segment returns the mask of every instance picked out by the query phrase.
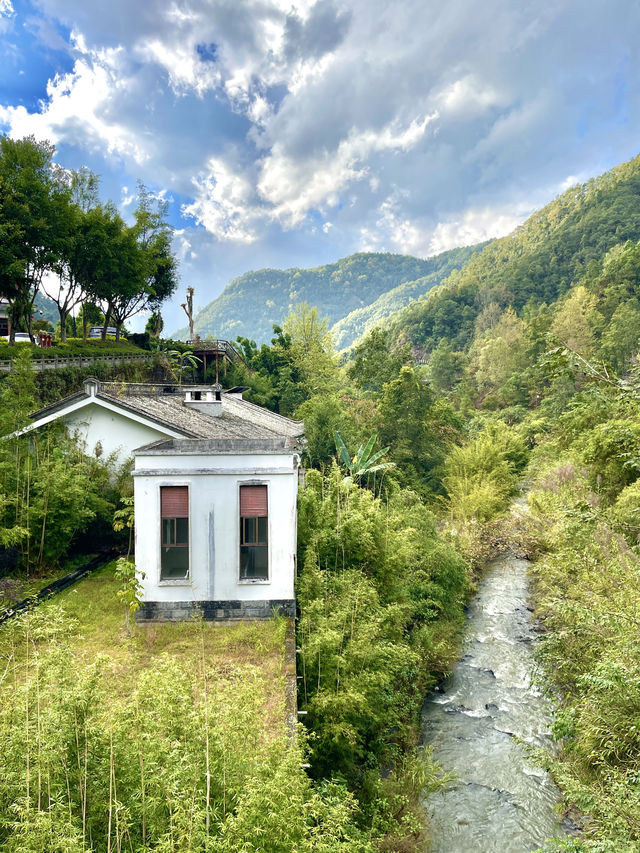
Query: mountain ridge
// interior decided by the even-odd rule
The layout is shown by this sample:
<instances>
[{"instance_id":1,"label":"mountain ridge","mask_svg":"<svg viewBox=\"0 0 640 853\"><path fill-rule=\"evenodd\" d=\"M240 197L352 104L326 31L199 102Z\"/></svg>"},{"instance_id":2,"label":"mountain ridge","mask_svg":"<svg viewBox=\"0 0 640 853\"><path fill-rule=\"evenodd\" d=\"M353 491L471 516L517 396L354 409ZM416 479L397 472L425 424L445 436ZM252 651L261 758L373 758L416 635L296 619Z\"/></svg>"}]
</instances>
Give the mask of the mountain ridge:
<instances>
[{"instance_id":1,"label":"mountain ridge","mask_svg":"<svg viewBox=\"0 0 640 853\"><path fill-rule=\"evenodd\" d=\"M420 294L439 283L453 268L452 259L465 259L474 247L450 250L430 258L422 259L407 255L358 252L332 263L310 268L268 269L249 271L231 281L219 296L198 312L194 320L195 331L200 335L231 339L244 336L262 343L271 339L273 324L280 324L297 303L306 302L317 307L321 315L328 318L330 327L354 311L367 308L387 293L407 283L421 281L415 288ZM176 338L187 337L188 327L182 327L172 334ZM406 294L407 301L411 293L409 289Z\"/></svg>"}]
</instances>

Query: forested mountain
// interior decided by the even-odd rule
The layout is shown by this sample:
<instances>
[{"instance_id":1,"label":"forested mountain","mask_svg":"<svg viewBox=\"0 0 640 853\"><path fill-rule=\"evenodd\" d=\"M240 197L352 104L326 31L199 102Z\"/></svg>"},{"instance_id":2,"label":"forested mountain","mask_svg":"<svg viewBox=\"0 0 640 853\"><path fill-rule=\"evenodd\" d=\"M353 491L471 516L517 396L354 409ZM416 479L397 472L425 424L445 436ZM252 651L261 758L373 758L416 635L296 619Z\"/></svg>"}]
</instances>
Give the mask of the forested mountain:
<instances>
[{"instance_id":1,"label":"forested mountain","mask_svg":"<svg viewBox=\"0 0 640 853\"><path fill-rule=\"evenodd\" d=\"M371 304L354 310L333 325L331 330L336 348L340 351L350 346L361 336L395 312L426 295L433 287L439 284L455 270L461 268L473 254L483 248L486 242L478 245L447 251L431 259L434 267L431 272L414 281L407 281L382 294Z\"/></svg>"},{"instance_id":2,"label":"forested mountain","mask_svg":"<svg viewBox=\"0 0 640 853\"><path fill-rule=\"evenodd\" d=\"M54 327L59 321L59 313L55 302L47 296L41 293L37 293L34 304L36 312L35 319L44 319L50 322Z\"/></svg>"},{"instance_id":3,"label":"forested mountain","mask_svg":"<svg viewBox=\"0 0 640 853\"><path fill-rule=\"evenodd\" d=\"M471 343L477 317L491 303L503 309L510 305L519 313L545 303L549 305L583 278L597 275L599 266L607 251L615 245L640 238L640 156L598 177L573 187L532 216L509 236L492 242L471 258L459 272L454 272L443 285L426 298L410 305L392 317L394 337L400 341L409 341L417 352L430 352L443 337L458 351Z\"/></svg>"},{"instance_id":4,"label":"forested mountain","mask_svg":"<svg viewBox=\"0 0 640 853\"><path fill-rule=\"evenodd\" d=\"M271 340L273 324L280 324L296 304L306 302L317 307L321 316L327 316L330 326L354 311L371 305L381 296L405 283L420 281L416 288L396 295L389 305L389 310L394 310L440 282L455 266L464 263L472 249L447 252L426 260L407 256L384 253L357 253L331 264L309 269L292 268L287 270L266 269L248 272L230 282L221 295L200 311L195 319L195 331L201 335L230 339L240 336L255 339L258 343ZM349 333L344 335L345 345L365 331L367 316L348 323ZM377 320L387 315L383 305L373 311ZM187 334L186 326L175 333L175 337L184 338Z\"/></svg>"}]
</instances>

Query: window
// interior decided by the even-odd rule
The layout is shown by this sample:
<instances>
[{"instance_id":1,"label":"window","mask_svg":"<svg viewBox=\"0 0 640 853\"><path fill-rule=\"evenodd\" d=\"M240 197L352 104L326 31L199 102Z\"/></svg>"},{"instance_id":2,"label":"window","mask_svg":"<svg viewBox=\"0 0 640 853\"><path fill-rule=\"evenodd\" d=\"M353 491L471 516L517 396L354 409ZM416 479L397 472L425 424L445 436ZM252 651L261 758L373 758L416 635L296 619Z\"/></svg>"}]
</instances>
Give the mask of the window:
<instances>
[{"instance_id":1,"label":"window","mask_svg":"<svg viewBox=\"0 0 640 853\"><path fill-rule=\"evenodd\" d=\"M189 503L188 486L170 486L160 488L161 500L161 567L160 580L185 579L189 574Z\"/></svg>"},{"instance_id":2,"label":"window","mask_svg":"<svg viewBox=\"0 0 640 853\"><path fill-rule=\"evenodd\" d=\"M268 508L267 485L240 486L240 580L268 580Z\"/></svg>"}]
</instances>

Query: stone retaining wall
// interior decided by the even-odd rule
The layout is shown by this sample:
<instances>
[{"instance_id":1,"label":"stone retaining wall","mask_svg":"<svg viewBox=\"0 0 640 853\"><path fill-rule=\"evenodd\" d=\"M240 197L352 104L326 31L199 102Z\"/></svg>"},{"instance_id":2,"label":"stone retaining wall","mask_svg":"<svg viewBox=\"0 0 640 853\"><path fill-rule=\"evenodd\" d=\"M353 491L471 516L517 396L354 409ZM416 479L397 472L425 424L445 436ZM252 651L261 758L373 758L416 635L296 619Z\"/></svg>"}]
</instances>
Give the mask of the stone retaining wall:
<instances>
[{"instance_id":1,"label":"stone retaining wall","mask_svg":"<svg viewBox=\"0 0 640 853\"><path fill-rule=\"evenodd\" d=\"M260 620L269 619L276 615L284 615L290 618L295 618L295 599L284 600L224 601L202 601L144 602L135 616L137 623L176 621L183 621L195 616L202 616L206 621L247 620L253 619Z\"/></svg>"}]
</instances>

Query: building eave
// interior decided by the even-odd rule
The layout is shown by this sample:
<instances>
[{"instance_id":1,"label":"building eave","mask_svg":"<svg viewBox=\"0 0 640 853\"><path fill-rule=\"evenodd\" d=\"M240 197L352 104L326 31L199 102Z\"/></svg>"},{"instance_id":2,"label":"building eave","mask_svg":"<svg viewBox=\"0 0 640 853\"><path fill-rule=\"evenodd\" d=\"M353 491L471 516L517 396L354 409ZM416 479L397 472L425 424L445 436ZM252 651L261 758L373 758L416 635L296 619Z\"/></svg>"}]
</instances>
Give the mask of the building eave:
<instances>
[{"instance_id":1,"label":"building eave","mask_svg":"<svg viewBox=\"0 0 640 853\"><path fill-rule=\"evenodd\" d=\"M143 416L131 408L118 402L113 402L98 395L86 395L83 391L66 398L58 403L41 410L32 415L33 423L12 434L12 437L26 434L59 419L93 405L103 408L108 411L124 416L134 422L162 433L170 438L188 438L193 435L183 431L179 431L163 422L148 416Z\"/></svg>"}]
</instances>

